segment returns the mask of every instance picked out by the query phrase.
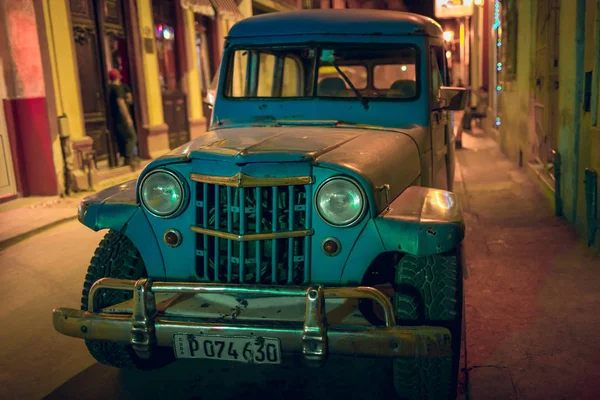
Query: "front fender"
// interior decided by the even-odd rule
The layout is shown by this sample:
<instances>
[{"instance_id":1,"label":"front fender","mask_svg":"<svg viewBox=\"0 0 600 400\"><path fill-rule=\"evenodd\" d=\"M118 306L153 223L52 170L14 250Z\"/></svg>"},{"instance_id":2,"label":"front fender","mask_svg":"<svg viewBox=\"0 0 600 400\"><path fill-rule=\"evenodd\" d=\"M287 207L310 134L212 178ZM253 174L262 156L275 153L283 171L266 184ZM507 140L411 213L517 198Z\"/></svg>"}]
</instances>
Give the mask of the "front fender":
<instances>
[{"instance_id":1,"label":"front fender","mask_svg":"<svg viewBox=\"0 0 600 400\"><path fill-rule=\"evenodd\" d=\"M398 251L418 256L432 255L446 252L455 248L464 240L465 227L461 207L456 194L447 191L417 186L413 186L408 188L390 204L390 207L376 218L375 222L386 251Z\"/></svg>"},{"instance_id":2,"label":"front fender","mask_svg":"<svg viewBox=\"0 0 600 400\"><path fill-rule=\"evenodd\" d=\"M119 185L117 185L85 198L80 203L78 211L78 219L84 225L95 231L106 229L119 231L130 239L138 250L145 264L149 277L164 280L166 276L164 262L153 230L145 214L136 200L136 180L132 180Z\"/></svg>"}]
</instances>

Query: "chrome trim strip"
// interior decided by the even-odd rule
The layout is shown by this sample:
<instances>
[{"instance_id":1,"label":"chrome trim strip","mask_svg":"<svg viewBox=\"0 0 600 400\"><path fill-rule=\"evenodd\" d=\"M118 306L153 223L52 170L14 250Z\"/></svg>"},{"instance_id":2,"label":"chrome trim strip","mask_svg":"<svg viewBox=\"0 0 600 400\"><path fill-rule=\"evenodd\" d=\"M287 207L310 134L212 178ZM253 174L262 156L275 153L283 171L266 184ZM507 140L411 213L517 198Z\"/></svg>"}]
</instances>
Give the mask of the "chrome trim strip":
<instances>
[{"instance_id":1,"label":"chrome trim strip","mask_svg":"<svg viewBox=\"0 0 600 400\"><path fill-rule=\"evenodd\" d=\"M274 239L285 239L309 236L313 235L313 229L305 230L265 233L259 233L237 234L231 233L195 226L190 226L190 228L193 232L209 236L212 236L235 241L240 242L256 241Z\"/></svg>"},{"instance_id":2,"label":"chrome trim strip","mask_svg":"<svg viewBox=\"0 0 600 400\"><path fill-rule=\"evenodd\" d=\"M240 172L233 176L216 176L193 173L190 174L190 179L195 182L215 184L233 187L257 187L280 186L304 185L313 183L312 176L284 177L271 178L259 177L253 177Z\"/></svg>"}]
</instances>

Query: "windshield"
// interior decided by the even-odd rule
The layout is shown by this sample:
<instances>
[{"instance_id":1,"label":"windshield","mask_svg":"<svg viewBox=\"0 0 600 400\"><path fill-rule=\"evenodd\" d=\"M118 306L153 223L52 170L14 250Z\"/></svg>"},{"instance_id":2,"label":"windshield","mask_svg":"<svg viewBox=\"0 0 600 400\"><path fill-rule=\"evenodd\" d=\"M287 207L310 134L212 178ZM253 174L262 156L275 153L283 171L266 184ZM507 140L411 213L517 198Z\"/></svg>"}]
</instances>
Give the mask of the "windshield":
<instances>
[{"instance_id":1,"label":"windshield","mask_svg":"<svg viewBox=\"0 0 600 400\"><path fill-rule=\"evenodd\" d=\"M415 100L418 96L417 49L411 45L388 45L384 47L375 45L323 47L270 47L235 49L230 55L229 69L225 85L225 97L242 98L305 98L310 97Z\"/></svg>"}]
</instances>

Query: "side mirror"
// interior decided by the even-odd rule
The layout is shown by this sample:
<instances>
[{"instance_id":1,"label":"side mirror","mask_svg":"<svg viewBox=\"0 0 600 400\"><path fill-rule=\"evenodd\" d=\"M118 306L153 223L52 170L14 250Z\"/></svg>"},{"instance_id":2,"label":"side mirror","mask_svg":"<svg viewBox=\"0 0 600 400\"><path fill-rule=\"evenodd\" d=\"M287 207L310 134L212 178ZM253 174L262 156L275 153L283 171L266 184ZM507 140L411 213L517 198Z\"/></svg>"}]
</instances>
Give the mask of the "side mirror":
<instances>
[{"instance_id":1,"label":"side mirror","mask_svg":"<svg viewBox=\"0 0 600 400\"><path fill-rule=\"evenodd\" d=\"M204 100L203 103L204 104L210 109L211 109L214 107L215 99L215 91L209 89L207 95Z\"/></svg>"},{"instance_id":2,"label":"side mirror","mask_svg":"<svg viewBox=\"0 0 600 400\"><path fill-rule=\"evenodd\" d=\"M441 105L441 108L452 111L461 111L465 109L467 97L467 93L465 88L455 87L451 87L441 86L439 92L439 97Z\"/></svg>"}]
</instances>

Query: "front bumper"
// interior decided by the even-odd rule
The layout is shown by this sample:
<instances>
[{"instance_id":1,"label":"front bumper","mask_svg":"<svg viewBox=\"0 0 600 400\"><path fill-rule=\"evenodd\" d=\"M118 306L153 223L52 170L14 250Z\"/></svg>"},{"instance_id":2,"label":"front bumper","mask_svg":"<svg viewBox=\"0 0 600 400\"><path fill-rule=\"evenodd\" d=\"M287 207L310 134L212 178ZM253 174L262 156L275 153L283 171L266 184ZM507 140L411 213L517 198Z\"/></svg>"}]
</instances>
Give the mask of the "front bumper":
<instances>
[{"instance_id":1,"label":"front bumper","mask_svg":"<svg viewBox=\"0 0 600 400\"><path fill-rule=\"evenodd\" d=\"M88 311L62 308L53 310L53 324L57 331L68 336L92 340L129 343L140 357L148 358L156 346L173 347L174 334L185 334L276 338L280 340L282 353L301 353L307 361L318 364L324 362L328 354L374 357L430 357L451 355L451 335L449 330L442 327L420 326L402 327L396 326L392 304L382 292L370 287L325 288L320 286L300 287L286 287L201 283L154 282L146 278L136 281L105 278L96 282L90 290ZM158 307L155 294L166 293L189 297L198 294L253 295L305 297L306 311L303 323L288 321L250 321L179 317L165 314L164 309L174 305L179 301L176 296L170 300L169 304ZM373 300L380 304L385 312L386 327L335 325L328 324L326 318L325 297L353 299L363 298ZM132 313L96 311L93 306L95 297L101 289L129 290L134 292Z\"/></svg>"}]
</instances>

